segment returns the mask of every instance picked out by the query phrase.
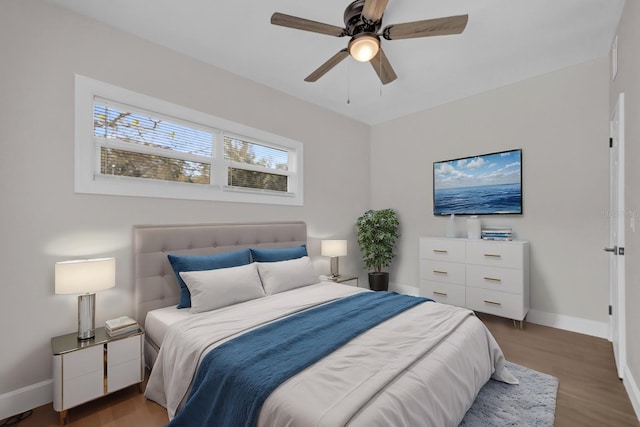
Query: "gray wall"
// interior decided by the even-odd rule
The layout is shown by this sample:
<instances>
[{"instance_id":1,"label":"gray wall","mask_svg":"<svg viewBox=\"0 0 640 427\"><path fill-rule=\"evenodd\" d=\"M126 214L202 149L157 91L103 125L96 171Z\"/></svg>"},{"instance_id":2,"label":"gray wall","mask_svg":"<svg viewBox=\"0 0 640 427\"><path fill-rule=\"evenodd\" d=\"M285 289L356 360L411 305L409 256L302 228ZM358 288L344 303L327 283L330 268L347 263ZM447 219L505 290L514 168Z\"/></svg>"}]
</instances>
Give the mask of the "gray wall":
<instances>
[{"instance_id":1,"label":"gray wall","mask_svg":"<svg viewBox=\"0 0 640 427\"><path fill-rule=\"evenodd\" d=\"M461 100L374 127L372 134L372 202L374 208L394 207L399 213L402 229L397 261L391 266L392 280L404 285L418 286L418 237L423 236L445 236L446 218L433 217L432 194L432 162L522 147L524 216L481 217L483 224L511 226L518 239L531 241L531 305L533 310L607 323L608 289L608 261L601 248L608 243L608 161L609 114L608 109L608 64L604 58ZM466 236L465 218L457 218L460 234Z\"/></svg>"},{"instance_id":2,"label":"gray wall","mask_svg":"<svg viewBox=\"0 0 640 427\"><path fill-rule=\"evenodd\" d=\"M640 116L640 57L637 53L640 49L640 4L636 1L626 1L625 7L618 31L618 72L615 80L611 83L610 100L610 108L613 113L619 92L625 92L625 139L626 149L625 178L626 186L625 209L625 225L626 309L626 326L627 366L632 378L625 378L625 385L629 386L633 381L636 392L635 403L636 413L640 415L640 393L637 389L640 385L640 335L640 311L638 307L640 300L640 192L637 186L640 181L640 170L637 163L640 158L640 124L638 120ZM636 232L630 226L633 216L636 223Z\"/></svg>"},{"instance_id":3,"label":"gray wall","mask_svg":"<svg viewBox=\"0 0 640 427\"><path fill-rule=\"evenodd\" d=\"M310 251L319 272L329 272L328 260L319 257L319 238L350 238L349 256L341 260L341 271L354 273L362 270L353 227L356 218L369 207L369 127L200 62L39 1L0 1L0 120L2 204L0 227L3 276L0 293L0 395L52 378L49 338L77 329L76 297L54 294L54 262L78 257L117 256L117 287L97 294L96 325L101 325L106 319L132 313L131 229L134 224L167 223L238 222L272 220L305 220L308 226ZM298 207L74 194L74 72L299 141L305 145L305 205ZM4 418L0 401L0 418Z\"/></svg>"}]
</instances>

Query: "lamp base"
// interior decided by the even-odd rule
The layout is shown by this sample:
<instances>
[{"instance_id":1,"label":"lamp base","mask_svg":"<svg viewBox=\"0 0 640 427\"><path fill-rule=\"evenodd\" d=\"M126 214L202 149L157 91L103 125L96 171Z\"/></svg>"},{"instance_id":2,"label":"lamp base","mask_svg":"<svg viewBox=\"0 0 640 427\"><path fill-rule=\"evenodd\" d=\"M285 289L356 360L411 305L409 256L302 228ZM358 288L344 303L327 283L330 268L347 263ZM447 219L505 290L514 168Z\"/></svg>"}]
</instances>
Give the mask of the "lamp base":
<instances>
[{"instance_id":1,"label":"lamp base","mask_svg":"<svg viewBox=\"0 0 640 427\"><path fill-rule=\"evenodd\" d=\"M95 337L95 293L83 294L78 296L78 340L87 340Z\"/></svg>"},{"instance_id":2,"label":"lamp base","mask_svg":"<svg viewBox=\"0 0 640 427\"><path fill-rule=\"evenodd\" d=\"M333 257L330 257L330 272L331 274L327 277L332 280L336 280L340 277L339 270L339 257L335 256L331 256Z\"/></svg>"}]
</instances>

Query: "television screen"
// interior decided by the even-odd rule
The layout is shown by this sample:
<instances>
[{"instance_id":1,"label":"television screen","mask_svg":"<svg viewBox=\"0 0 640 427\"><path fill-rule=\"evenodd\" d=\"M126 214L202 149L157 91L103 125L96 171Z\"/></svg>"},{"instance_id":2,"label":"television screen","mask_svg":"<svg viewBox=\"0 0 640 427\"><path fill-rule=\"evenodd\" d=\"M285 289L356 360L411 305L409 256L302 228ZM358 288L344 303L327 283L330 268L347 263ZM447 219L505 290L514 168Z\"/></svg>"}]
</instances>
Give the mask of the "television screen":
<instances>
[{"instance_id":1,"label":"television screen","mask_svg":"<svg viewBox=\"0 0 640 427\"><path fill-rule=\"evenodd\" d=\"M523 214L522 191L522 149L505 151L443 161L433 162L433 195L434 215L451 215Z\"/></svg>"}]
</instances>

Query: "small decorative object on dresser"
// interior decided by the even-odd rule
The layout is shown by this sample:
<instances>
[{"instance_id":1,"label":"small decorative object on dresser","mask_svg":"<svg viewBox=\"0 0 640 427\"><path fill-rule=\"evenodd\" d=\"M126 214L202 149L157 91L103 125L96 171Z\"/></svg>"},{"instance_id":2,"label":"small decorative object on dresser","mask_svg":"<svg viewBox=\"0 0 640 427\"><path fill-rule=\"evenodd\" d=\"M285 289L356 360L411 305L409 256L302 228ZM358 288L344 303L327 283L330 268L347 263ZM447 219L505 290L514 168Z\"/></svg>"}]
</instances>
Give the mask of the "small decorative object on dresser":
<instances>
[{"instance_id":1,"label":"small decorative object on dresser","mask_svg":"<svg viewBox=\"0 0 640 427\"><path fill-rule=\"evenodd\" d=\"M60 413L60 425L66 422L67 410L73 407L132 385L141 383L144 379L143 349L144 331L139 326L133 331L112 337L107 334L106 327L96 328L94 338L89 340L77 341L76 332L52 338L51 342L53 358L53 409Z\"/></svg>"},{"instance_id":2,"label":"small decorative object on dresser","mask_svg":"<svg viewBox=\"0 0 640 427\"><path fill-rule=\"evenodd\" d=\"M481 239L481 228L480 219L475 215L467 218L467 235L468 239Z\"/></svg>"},{"instance_id":3,"label":"small decorative object on dresser","mask_svg":"<svg viewBox=\"0 0 640 427\"><path fill-rule=\"evenodd\" d=\"M446 237L453 238L457 237L456 235L456 231L455 214L451 214L447 222L446 235Z\"/></svg>"},{"instance_id":4,"label":"small decorative object on dresser","mask_svg":"<svg viewBox=\"0 0 640 427\"><path fill-rule=\"evenodd\" d=\"M524 241L495 241L422 237L420 241L420 295L431 298L439 302L468 308L477 311L496 315L519 321L521 329L530 306L529 288L529 243Z\"/></svg>"}]
</instances>

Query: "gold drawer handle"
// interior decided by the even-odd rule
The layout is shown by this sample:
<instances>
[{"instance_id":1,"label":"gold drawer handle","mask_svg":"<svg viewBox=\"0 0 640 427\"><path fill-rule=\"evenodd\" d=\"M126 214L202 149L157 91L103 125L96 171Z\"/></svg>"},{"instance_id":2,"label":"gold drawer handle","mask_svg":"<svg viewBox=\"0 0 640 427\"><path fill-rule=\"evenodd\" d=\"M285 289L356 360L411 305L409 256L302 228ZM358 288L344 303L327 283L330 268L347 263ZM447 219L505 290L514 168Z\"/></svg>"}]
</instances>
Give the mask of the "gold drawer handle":
<instances>
[{"instance_id":1,"label":"gold drawer handle","mask_svg":"<svg viewBox=\"0 0 640 427\"><path fill-rule=\"evenodd\" d=\"M449 294L436 291L433 291L433 293L434 295L443 296L445 297L448 296L448 295Z\"/></svg>"},{"instance_id":2,"label":"gold drawer handle","mask_svg":"<svg viewBox=\"0 0 640 427\"><path fill-rule=\"evenodd\" d=\"M439 254L446 254L449 252L446 250L442 250L434 249L433 252Z\"/></svg>"},{"instance_id":3,"label":"gold drawer handle","mask_svg":"<svg viewBox=\"0 0 640 427\"><path fill-rule=\"evenodd\" d=\"M488 300L484 300L485 303L492 305L499 306L500 308L501 304L501 303Z\"/></svg>"},{"instance_id":4,"label":"gold drawer handle","mask_svg":"<svg viewBox=\"0 0 640 427\"><path fill-rule=\"evenodd\" d=\"M501 281L501 279L497 278L488 277L484 277L484 280L500 283Z\"/></svg>"},{"instance_id":5,"label":"gold drawer handle","mask_svg":"<svg viewBox=\"0 0 640 427\"><path fill-rule=\"evenodd\" d=\"M484 256L486 257L497 258L501 258L501 255L499 254L492 254L488 253L490 254L485 253Z\"/></svg>"},{"instance_id":6,"label":"gold drawer handle","mask_svg":"<svg viewBox=\"0 0 640 427\"><path fill-rule=\"evenodd\" d=\"M437 270L433 270L434 275L435 274L448 275L448 272L446 271Z\"/></svg>"}]
</instances>

